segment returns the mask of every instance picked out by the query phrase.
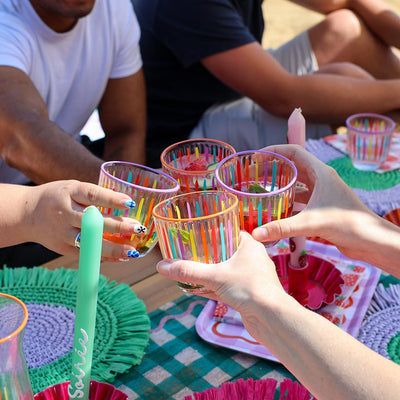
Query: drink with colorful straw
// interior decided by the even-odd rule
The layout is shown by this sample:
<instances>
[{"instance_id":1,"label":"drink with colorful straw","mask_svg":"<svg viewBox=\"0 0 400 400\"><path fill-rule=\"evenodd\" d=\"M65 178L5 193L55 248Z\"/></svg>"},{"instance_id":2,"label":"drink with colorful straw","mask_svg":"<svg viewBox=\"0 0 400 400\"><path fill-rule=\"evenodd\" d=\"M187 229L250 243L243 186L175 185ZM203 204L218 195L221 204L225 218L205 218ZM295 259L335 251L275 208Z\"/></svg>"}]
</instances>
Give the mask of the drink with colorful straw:
<instances>
[{"instance_id":1,"label":"drink with colorful straw","mask_svg":"<svg viewBox=\"0 0 400 400\"><path fill-rule=\"evenodd\" d=\"M162 170L177 180L180 185L182 193L206 190L216 190L215 174L214 176L216 166L222 159L231 154L236 153L233 147L221 141L210 139L193 139L176 143L165 149L161 155Z\"/></svg>"},{"instance_id":2,"label":"drink with colorful straw","mask_svg":"<svg viewBox=\"0 0 400 400\"><path fill-rule=\"evenodd\" d=\"M260 150L250 150L237 153L227 157L217 166L215 174L218 187L237 196L239 201L240 228L250 233L257 227L272 221L291 216L294 199L294 192L297 175L297 171L293 163L285 157L271 152ZM277 242L270 242L266 244L269 248Z\"/></svg>"},{"instance_id":3,"label":"drink with colorful straw","mask_svg":"<svg viewBox=\"0 0 400 400\"><path fill-rule=\"evenodd\" d=\"M172 196L178 192L179 188L177 181L165 173L142 165L132 163L116 161L104 162L100 172L99 185L119 192L128 194L136 204L135 208L129 210L125 210L106 208L101 208L101 212L105 215L113 215L117 216L130 217L139 221L147 230L142 233L129 235L117 233L104 233L103 237L108 240L118 243L132 245L139 253L140 257L144 256L154 247L158 240L153 221L152 211L154 206L161 201Z\"/></svg>"},{"instance_id":4,"label":"drink with colorful straw","mask_svg":"<svg viewBox=\"0 0 400 400\"><path fill-rule=\"evenodd\" d=\"M153 210L154 219L159 239L160 247L163 257L168 258L190 260L206 263L220 263L231 257L238 247L239 222L238 217L238 200L236 196L228 192L208 191L202 191L179 195L165 200L157 205ZM186 282L178 282L178 286L185 292L204 292L208 289L198 285Z\"/></svg>"}]
</instances>

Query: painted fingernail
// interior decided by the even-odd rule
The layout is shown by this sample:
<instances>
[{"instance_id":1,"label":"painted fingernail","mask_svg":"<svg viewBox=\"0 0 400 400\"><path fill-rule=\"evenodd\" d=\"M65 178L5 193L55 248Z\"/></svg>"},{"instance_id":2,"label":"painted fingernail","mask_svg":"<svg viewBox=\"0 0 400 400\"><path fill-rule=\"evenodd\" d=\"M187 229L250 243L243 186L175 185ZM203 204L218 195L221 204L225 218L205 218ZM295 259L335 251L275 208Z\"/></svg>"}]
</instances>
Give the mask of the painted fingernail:
<instances>
[{"instance_id":1,"label":"painted fingernail","mask_svg":"<svg viewBox=\"0 0 400 400\"><path fill-rule=\"evenodd\" d=\"M148 229L144 226L140 224L136 224L133 229L136 234L141 234L146 232L147 230Z\"/></svg>"},{"instance_id":2,"label":"painted fingernail","mask_svg":"<svg viewBox=\"0 0 400 400\"><path fill-rule=\"evenodd\" d=\"M131 258L138 258L139 256L139 252L136 250L130 250L127 252L127 256Z\"/></svg>"},{"instance_id":3,"label":"painted fingernail","mask_svg":"<svg viewBox=\"0 0 400 400\"><path fill-rule=\"evenodd\" d=\"M124 206L131 208L131 209L135 208L136 204L135 201L131 200L126 200L124 204L126 205Z\"/></svg>"}]
</instances>

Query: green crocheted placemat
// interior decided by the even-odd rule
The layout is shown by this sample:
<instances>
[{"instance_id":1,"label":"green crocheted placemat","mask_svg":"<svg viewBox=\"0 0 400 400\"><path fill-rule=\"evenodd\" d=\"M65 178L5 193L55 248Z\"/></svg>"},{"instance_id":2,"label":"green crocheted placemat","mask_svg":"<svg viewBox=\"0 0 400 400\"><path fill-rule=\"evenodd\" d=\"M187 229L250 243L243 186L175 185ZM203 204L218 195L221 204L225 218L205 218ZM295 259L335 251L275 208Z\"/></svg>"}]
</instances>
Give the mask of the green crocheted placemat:
<instances>
[{"instance_id":1,"label":"green crocheted placemat","mask_svg":"<svg viewBox=\"0 0 400 400\"><path fill-rule=\"evenodd\" d=\"M34 394L51 385L69 380L72 366L72 358L73 338L78 277L78 271L63 268L53 271L38 267L30 269L24 268L5 268L0 271L0 291L16 296L26 304L29 312L28 322L24 332L23 347ZM112 382L118 373L125 373L133 366L140 364L149 341L150 331L150 321L144 304L127 285L114 282L100 275L91 379L103 382Z\"/></svg>"},{"instance_id":2,"label":"green crocheted placemat","mask_svg":"<svg viewBox=\"0 0 400 400\"><path fill-rule=\"evenodd\" d=\"M389 171L384 173L378 173L371 171L361 171L353 167L353 166L349 157L340 157L327 162L327 164L334 168L342 179L351 187L357 189L363 189L368 191L388 189L400 183L400 171L398 170Z\"/></svg>"}]
</instances>

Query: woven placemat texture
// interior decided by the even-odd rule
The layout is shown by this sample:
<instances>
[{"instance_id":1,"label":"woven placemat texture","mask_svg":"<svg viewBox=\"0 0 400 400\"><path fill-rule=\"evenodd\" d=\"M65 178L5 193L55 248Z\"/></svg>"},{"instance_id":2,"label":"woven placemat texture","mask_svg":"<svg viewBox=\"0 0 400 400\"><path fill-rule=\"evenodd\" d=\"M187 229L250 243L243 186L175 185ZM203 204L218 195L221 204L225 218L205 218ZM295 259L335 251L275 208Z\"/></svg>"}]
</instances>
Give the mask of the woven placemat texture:
<instances>
[{"instance_id":1,"label":"woven placemat texture","mask_svg":"<svg viewBox=\"0 0 400 400\"><path fill-rule=\"evenodd\" d=\"M23 346L34 394L51 385L69 380L71 372L75 314L78 278L78 271L61 268L53 271L39 267L31 268L5 268L0 271L0 291L16 296L27 305L29 316L23 339ZM123 373L141 362L149 340L150 330L150 321L144 304L127 285L114 282L101 275L99 281L99 288L91 379L106 382L112 382L118 373Z\"/></svg>"},{"instance_id":2,"label":"woven placemat texture","mask_svg":"<svg viewBox=\"0 0 400 400\"><path fill-rule=\"evenodd\" d=\"M316 157L336 169L341 178L350 186L363 203L376 213L382 216L391 210L400 207L400 170L391 171L380 174L373 172L358 171L352 165L350 159L337 149L325 142L324 138L316 140L307 140L306 145L306 149Z\"/></svg>"},{"instance_id":3,"label":"woven placemat texture","mask_svg":"<svg viewBox=\"0 0 400 400\"><path fill-rule=\"evenodd\" d=\"M400 284L390 284L386 287L381 283L377 288L359 332L358 339L367 346L383 356L390 359L400 365Z\"/></svg>"},{"instance_id":4,"label":"woven placemat texture","mask_svg":"<svg viewBox=\"0 0 400 400\"><path fill-rule=\"evenodd\" d=\"M353 166L349 157L340 157L326 163L334 168L340 176L350 187L370 191L375 190L383 190L391 188L400 183L400 171L398 170L389 171L381 174L371 171L361 171L353 167Z\"/></svg>"}]
</instances>

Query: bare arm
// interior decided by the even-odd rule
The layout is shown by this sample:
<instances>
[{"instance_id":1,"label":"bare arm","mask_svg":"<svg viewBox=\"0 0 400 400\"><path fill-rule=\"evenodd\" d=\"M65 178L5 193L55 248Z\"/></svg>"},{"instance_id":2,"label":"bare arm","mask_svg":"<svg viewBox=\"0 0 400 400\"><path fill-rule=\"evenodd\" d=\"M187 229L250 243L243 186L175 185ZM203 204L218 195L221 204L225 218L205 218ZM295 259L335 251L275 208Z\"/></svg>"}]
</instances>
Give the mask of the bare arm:
<instances>
[{"instance_id":1,"label":"bare arm","mask_svg":"<svg viewBox=\"0 0 400 400\"><path fill-rule=\"evenodd\" d=\"M336 245L341 252L351 258L362 260L385 270L400 279L400 228L372 212L343 181L333 168L329 167L305 150L295 145L268 146L268 150L284 155L294 162L298 171L298 179L307 185L309 191L300 195L296 193L296 201L308 204L306 208L298 214L290 218L274 221L254 230L253 237L262 242L297 236L320 236Z\"/></svg>"},{"instance_id":2,"label":"bare arm","mask_svg":"<svg viewBox=\"0 0 400 400\"><path fill-rule=\"evenodd\" d=\"M158 263L157 270L172 280L201 284L211 291L199 295L224 302L240 312L245 327L252 336L262 343L319 399L334 400L364 399L365 400L396 399L400 390L400 366L376 353L365 346L323 317L307 309L285 293L278 279L273 262L269 258L263 245L253 240L247 232L241 232L239 250L227 261L217 265L196 263L192 261L170 260ZM247 271L243 275L243 265Z\"/></svg>"},{"instance_id":3,"label":"bare arm","mask_svg":"<svg viewBox=\"0 0 400 400\"><path fill-rule=\"evenodd\" d=\"M97 185L70 180L52 182L36 186L26 186L11 184L0 184L0 242L0 247L9 246L25 242L37 242L58 253L78 257L79 251L74 246L74 240L80 229L84 209L88 206L93 205L110 208L127 209L132 207L131 199L127 195L103 188ZM137 227L141 226L139 222L131 218L125 218L106 215L104 219L104 232L121 232L131 234L135 234ZM115 261L128 260L127 252L135 248L128 245L121 245L103 239L102 254L104 260Z\"/></svg>"},{"instance_id":4,"label":"bare arm","mask_svg":"<svg viewBox=\"0 0 400 400\"><path fill-rule=\"evenodd\" d=\"M268 54L258 43L254 42L249 44L208 57L202 60L203 65L220 80L240 93L252 99L267 111L277 116L288 117L295 107L301 106L306 119L311 122L342 123L348 115L370 109L382 113L400 109L400 80L375 81L330 74L317 74L301 76L295 76L285 71L273 57Z\"/></svg>"},{"instance_id":5,"label":"bare arm","mask_svg":"<svg viewBox=\"0 0 400 400\"><path fill-rule=\"evenodd\" d=\"M290 0L292 2L320 13L326 14L339 9L346 8L353 10L357 14L358 14L371 31L375 33L386 45L400 48L400 16L395 13L384 1L378 0Z\"/></svg>"},{"instance_id":6,"label":"bare arm","mask_svg":"<svg viewBox=\"0 0 400 400\"><path fill-rule=\"evenodd\" d=\"M104 158L107 160L121 160L135 162L141 164L145 164L145 144L146 122L146 99L144 79L142 70L139 70L136 74L122 79L113 79L109 80L105 93L99 106L99 114L101 123L106 135L106 142Z\"/></svg>"},{"instance_id":7,"label":"bare arm","mask_svg":"<svg viewBox=\"0 0 400 400\"><path fill-rule=\"evenodd\" d=\"M41 183L61 179L77 179L97 183L100 165L102 161L93 155L50 120L46 107L40 95L27 75L15 68L0 66L0 155L8 165L21 171L35 183Z\"/></svg>"}]
</instances>

